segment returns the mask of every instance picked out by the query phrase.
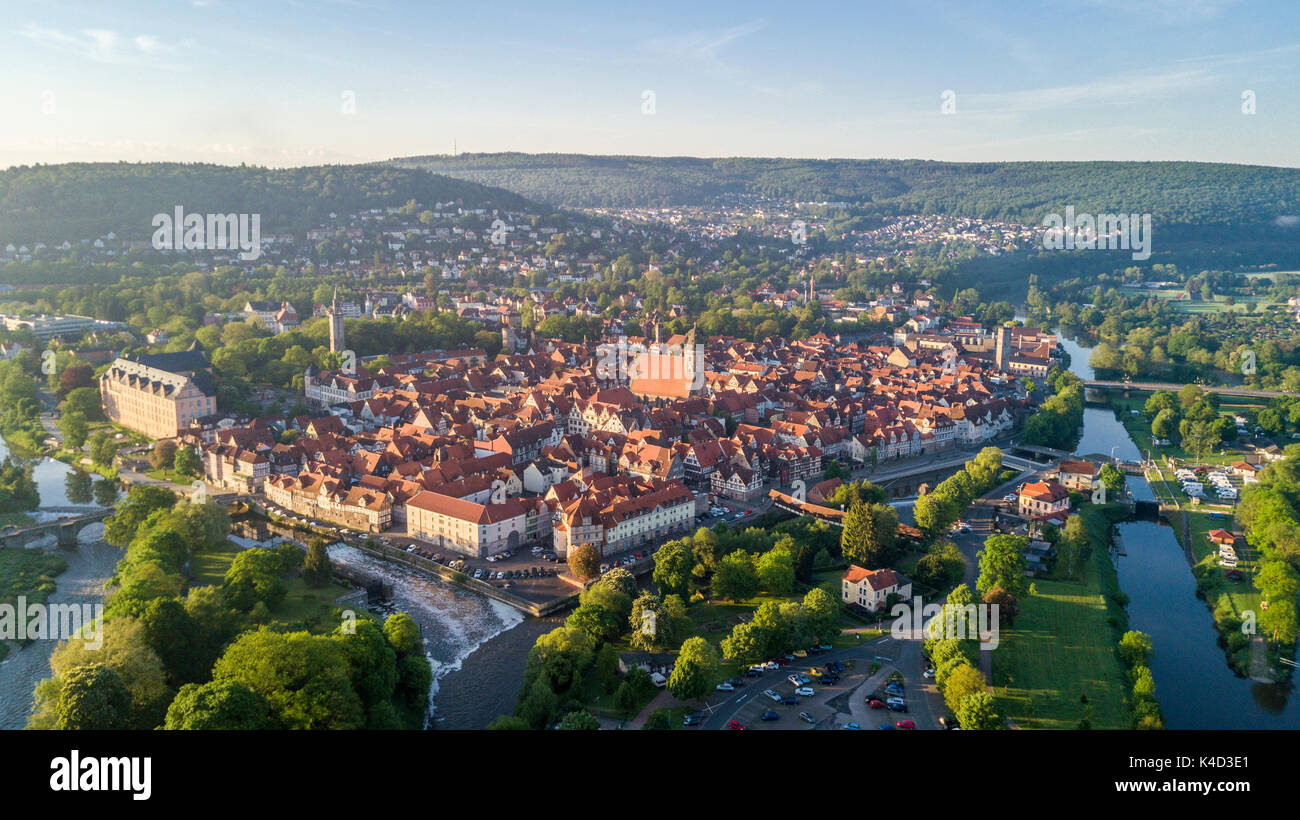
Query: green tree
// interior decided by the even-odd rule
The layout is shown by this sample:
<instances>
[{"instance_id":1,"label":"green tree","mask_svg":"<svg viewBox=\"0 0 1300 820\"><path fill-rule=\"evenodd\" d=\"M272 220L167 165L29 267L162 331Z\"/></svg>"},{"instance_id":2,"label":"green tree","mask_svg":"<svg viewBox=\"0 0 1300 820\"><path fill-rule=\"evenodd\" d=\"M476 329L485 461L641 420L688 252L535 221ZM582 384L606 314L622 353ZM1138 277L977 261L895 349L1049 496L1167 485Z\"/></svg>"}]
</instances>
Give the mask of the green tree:
<instances>
[{"instance_id":1,"label":"green tree","mask_svg":"<svg viewBox=\"0 0 1300 820\"><path fill-rule=\"evenodd\" d=\"M687 595L694 565L694 556L690 544L680 540L672 540L663 544L654 554L654 567L652 579L663 594Z\"/></svg>"},{"instance_id":2,"label":"green tree","mask_svg":"<svg viewBox=\"0 0 1300 820\"><path fill-rule=\"evenodd\" d=\"M712 579L711 590L715 596L727 598L736 601L752 597L758 590L758 579L752 556L743 550L738 550L727 554L719 563Z\"/></svg>"},{"instance_id":3,"label":"green tree","mask_svg":"<svg viewBox=\"0 0 1300 820\"><path fill-rule=\"evenodd\" d=\"M201 460L192 447L180 447L175 453L172 466L176 473L186 476L198 476L202 469Z\"/></svg>"},{"instance_id":4,"label":"green tree","mask_svg":"<svg viewBox=\"0 0 1300 820\"><path fill-rule=\"evenodd\" d=\"M605 643L617 637L620 631L620 621L616 614L597 604L589 603L579 605L569 616L565 622L565 626L583 631L597 644Z\"/></svg>"},{"instance_id":5,"label":"green tree","mask_svg":"<svg viewBox=\"0 0 1300 820\"><path fill-rule=\"evenodd\" d=\"M311 588L321 588L331 583L333 576L333 569L323 538L314 538L310 541L303 565L302 576L305 583Z\"/></svg>"},{"instance_id":6,"label":"green tree","mask_svg":"<svg viewBox=\"0 0 1300 820\"><path fill-rule=\"evenodd\" d=\"M62 730L123 730L131 727L131 695L116 672L103 664L90 664L70 670L60 681L57 698L52 710L52 720L48 728Z\"/></svg>"},{"instance_id":7,"label":"green tree","mask_svg":"<svg viewBox=\"0 0 1300 820\"><path fill-rule=\"evenodd\" d=\"M957 705L954 714L962 728L968 730L988 730L1002 728L1003 720L997 713L993 697L986 692L978 692L966 696Z\"/></svg>"},{"instance_id":8,"label":"green tree","mask_svg":"<svg viewBox=\"0 0 1300 820\"><path fill-rule=\"evenodd\" d=\"M190 683L182 687L168 708L164 728L171 730L261 730L271 728L270 705L262 696L241 683L227 680L201 684Z\"/></svg>"},{"instance_id":9,"label":"green tree","mask_svg":"<svg viewBox=\"0 0 1300 820\"><path fill-rule=\"evenodd\" d=\"M600 729L600 724L598 719L585 710L576 710L565 715L558 727L561 730L580 730L593 731Z\"/></svg>"},{"instance_id":10,"label":"green tree","mask_svg":"<svg viewBox=\"0 0 1300 820\"><path fill-rule=\"evenodd\" d=\"M581 579L590 579L599 574L600 554L592 544L580 544L575 547L571 547L568 552L567 561L569 567L575 576Z\"/></svg>"},{"instance_id":11,"label":"green tree","mask_svg":"<svg viewBox=\"0 0 1300 820\"><path fill-rule=\"evenodd\" d=\"M787 550L779 547L775 547L759 557L754 568L761 586L770 593L776 595L785 595L793 588L795 577L793 558Z\"/></svg>"},{"instance_id":12,"label":"green tree","mask_svg":"<svg viewBox=\"0 0 1300 820\"><path fill-rule=\"evenodd\" d=\"M225 576L223 587L227 601L237 610L247 613L259 600L272 609L276 608L287 593L287 588L280 575L281 563L279 558L273 551L261 548L252 548L236 554Z\"/></svg>"},{"instance_id":13,"label":"green tree","mask_svg":"<svg viewBox=\"0 0 1300 820\"><path fill-rule=\"evenodd\" d=\"M950 711L956 713L959 704L964 698L977 693L987 692L987 682L981 672L970 664L963 664L949 673L944 684L944 699Z\"/></svg>"},{"instance_id":14,"label":"green tree","mask_svg":"<svg viewBox=\"0 0 1300 820\"><path fill-rule=\"evenodd\" d=\"M1150 657L1153 646L1151 638L1147 635L1139 631L1128 631L1121 638L1118 644L1118 650L1121 658L1125 665L1131 668L1146 665Z\"/></svg>"},{"instance_id":15,"label":"green tree","mask_svg":"<svg viewBox=\"0 0 1300 820\"><path fill-rule=\"evenodd\" d=\"M977 589L982 595L995 587L1001 587L1017 598L1023 597L1026 590L1026 582L1024 576L1026 564L1023 554L1028 545L1028 539L1020 536L1002 535L992 535L987 538L979 555L979 575L977 581Z\"/></svg>"},{"instance_id":16,"label":"green tree","mask_svg":"<svg viewBox=\"0 0 1300 820\"><path fill-rule=\"evenodd\" d=\"M696 636L687 639L682 645L667 684L669 691L680 700L696 700L707 694L713 688L720 663L720 658L716 650L704 638Z\"/></svg>"}]
</instances>

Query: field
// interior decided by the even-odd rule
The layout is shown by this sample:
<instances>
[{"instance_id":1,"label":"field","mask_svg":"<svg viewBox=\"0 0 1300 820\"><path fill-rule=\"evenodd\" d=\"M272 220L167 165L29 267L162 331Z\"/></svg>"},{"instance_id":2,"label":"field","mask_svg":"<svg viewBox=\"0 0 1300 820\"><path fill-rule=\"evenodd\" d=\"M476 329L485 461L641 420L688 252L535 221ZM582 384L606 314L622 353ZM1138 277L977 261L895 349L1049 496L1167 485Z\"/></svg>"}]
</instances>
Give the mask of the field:
<instances>
[{"instance_id":1,"label":"field","mask_svg":"<svg viewBox=\"0 0 1300 820\"><path fill-rule=\"evenodd\" d=\"M1263 297L1244 296L1234 297L1234 304L1228 305L1226 296L1216 295L1213 301L1205 301L1198 298L1187 300L1182 298L1186 291L1180 289L1171 289L1153 290L1138 288L1124 288L1122 292L1127 296L1153 297L1172 301L1175 308L1183 312L1197 314L1217 313L1231 311L1241 313L1247 312L1250 304L1256 305L1255 312L1262 312L1265 308L1279 303Z\"/></svg>"},{"instance_id":2,"label":"field","mask_svg":"<svg viewBox=\"0 0 1300 820\"><path fill-rule=\"evenodd\" d=\"M1085 566L1086 576L1080 581L1035 579L1037 594L1023 598L1014 626L1001 628L1001 645L993 653L994 693L1008 718L1021 728L1046 729L1074 729L1087 713L1093 729L1126 729L1131 725L1126 700L1128 686L1115 647L1123 614L1117 605L1104 597L1119 590L1104 542L1108 519L1098 511L1089 514L1101 532L1094 541L1093 554Z\"/></svg>"}]
</instances>

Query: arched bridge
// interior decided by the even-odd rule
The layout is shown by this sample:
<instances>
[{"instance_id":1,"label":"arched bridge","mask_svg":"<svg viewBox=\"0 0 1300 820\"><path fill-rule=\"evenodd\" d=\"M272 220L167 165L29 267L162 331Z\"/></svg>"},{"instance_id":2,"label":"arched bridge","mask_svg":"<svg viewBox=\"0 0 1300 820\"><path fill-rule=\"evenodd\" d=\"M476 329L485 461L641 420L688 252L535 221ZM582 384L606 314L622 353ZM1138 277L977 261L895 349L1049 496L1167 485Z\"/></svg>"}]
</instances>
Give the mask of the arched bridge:
<instances>
[{"instance_id":1,"label":"arched bridge","mask_svg":"<svg viewBox=\"0 0 1300 820\"><path fill-rule=\"evenodd\" d=\"M1124 391L1127 395L1128 391L1150 392L1160 391L1177 392L1185 385L1171 383L1149 382L1133 382L1092 380L1083 382L1085 389L1103 391ZM1243 387L1219 386L1201 386L1202 390L1232 397L1267 398L1289 395L1282 391Z\"/></svg>"},{"instance_id":2,"label":"arched bridge","mask_svg":"<svg viewBox=\"0 0 1300 820\"><path fill-rule=\"evenodd\" d=\"M105 508L96 510L48 508L45 512L75 512L76 516L22 527L10 527L0 531L0 547L20 547L32 540L52 534L57 535L59 548L70 548L76 545L78 536L85 527L95 523L101 522L114 513L114 508Z\"/></svg>"}]
</instances>

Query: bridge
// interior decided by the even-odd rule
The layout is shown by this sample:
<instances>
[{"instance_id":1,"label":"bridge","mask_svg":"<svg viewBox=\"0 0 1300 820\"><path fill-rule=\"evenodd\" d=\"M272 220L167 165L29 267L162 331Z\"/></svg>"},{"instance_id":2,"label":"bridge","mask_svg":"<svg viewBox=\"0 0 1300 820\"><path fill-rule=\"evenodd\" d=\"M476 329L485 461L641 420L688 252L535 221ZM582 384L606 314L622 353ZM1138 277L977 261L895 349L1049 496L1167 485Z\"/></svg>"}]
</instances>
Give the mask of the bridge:
<instances>
[{"instance_id":1,"label":"bridge","mask_svg":"<svg viewBox=\"0 0 1300 820\"><path fill-rule=\"evenodd\" d=\"M1088 389L1103 391L1135 391L1148 392L1163 391L1176 392L1186 385L1179 384L1152 382L1104 381L1086 381L1082 384ZM1221 395L1251 398L1272 398L1289 394L1282 391L1237 387L1199 386L1207 392L1213 392Z\"/></svg>"},{"instance_id":2,"label":"bridge","mask_svg":"<svg viewBox=\"0 0 1300 820\"><path fill-rule=\"evenodd\" d=\"M826 521L837 526L843 526L844 511L837 509L820 505L812 504L774 489L769 491L769 496L772 500L774 507L802 516L809 516Z\"/></svg>"},{"instance_id":3,"label":"bridge","mask_svg":"<svg viewBox=\"0 0 1300 820\"><path fill-rule=\"evenodd\" d=\"M1020 443L1013 445L1007 449L1014 451L1020 451L1042 456L1046 456L1050 460L1059 460L1063 459L1068 460L1072 458L1074 454L1061 450L1043 446Z\"/></svg>"},{"instance_id":4,"label":"bridge","mask_svg":"<svg viewBox=\"0 0 1300 820\"><path fill-rule=\"evenodd\" d=\"M24 527L10 527L0 530L0 548L23 547L30 541L53 534L57 536L59 547L64 549L75 548L80 532L87 526L101 522L116 511L112 508L92 509L88 511L84 508L47 508L45 512L76 512L75 517L60 519Z\"/></svg>"}]
</instances>

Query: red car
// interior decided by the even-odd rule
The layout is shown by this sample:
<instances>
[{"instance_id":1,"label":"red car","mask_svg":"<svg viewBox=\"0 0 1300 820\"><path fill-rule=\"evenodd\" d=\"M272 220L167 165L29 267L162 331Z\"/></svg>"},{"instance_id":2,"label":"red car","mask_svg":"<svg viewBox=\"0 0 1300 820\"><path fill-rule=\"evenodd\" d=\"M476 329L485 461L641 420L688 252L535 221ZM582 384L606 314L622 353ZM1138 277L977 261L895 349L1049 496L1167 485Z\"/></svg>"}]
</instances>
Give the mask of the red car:
<instances>
[{"instance_id":1,"label":"red car","mask_svg":"<svg viewBox=\"0 0 1300 820\"><path fill-rule=\"evenodd\" d=\"M877 699L870 699L869 704L870 708L875 709L882 709L886 706L883 702Z\"/></svg>"},{"instance_id":2,"label":"red car","mask_svg":"<svg viewBox=\"0 0 1300 820\"><path fill-rule=\"evenodd\" d=\"M897 722L895 726L899 729L916 729L913 721L909 719L905 719Z\"/></svg>"},{"instance_id":3,"label":"red car","mask_svg":"<svg viewBox=\"0 0 1300 820\"><path fill-rule=\"evenodd\" d=\"M728 722L728 728L732 730L746 730L747 727L743 724L736 720L733 719Z\"/></svg>"}]
</instances>

